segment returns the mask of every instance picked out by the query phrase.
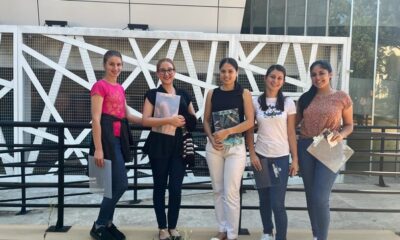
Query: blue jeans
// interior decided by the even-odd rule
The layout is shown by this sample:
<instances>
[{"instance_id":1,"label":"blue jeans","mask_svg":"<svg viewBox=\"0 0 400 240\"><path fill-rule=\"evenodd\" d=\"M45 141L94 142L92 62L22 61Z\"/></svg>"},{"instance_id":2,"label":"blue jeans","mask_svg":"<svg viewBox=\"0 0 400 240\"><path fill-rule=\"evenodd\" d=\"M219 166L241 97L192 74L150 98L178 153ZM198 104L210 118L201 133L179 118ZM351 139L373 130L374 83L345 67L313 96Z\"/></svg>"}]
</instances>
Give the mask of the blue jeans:
<instances>
[{"instance_id":1,"label":"blue jeans","mask_svg":"<svg viewBox=\"0 0 400 240\"><path fill-rule=\"evenodd\" d=\"M300 170L304 185L306 197L308 212L311 224L313 235L315 237L319 240L326 240L328 237L328 232L330 220L330 209L329 204L330 194L338 173L334 173L313 156L307 151L308 146L312 143L313 139L298 139L298 153Z\"/></svg>"},{"instance_id":2,"label":"blue jeans","mask_svg":"<svg viewBox=\"0 0 400 240\"><path fill-rule=\"evenodd\" d=\"M260 213L262 221L263 227L263 232L266 234L272 234L274 226L272 220L272 212L274 213L274 217L276 226L276 240L286 240L288 220L286 211L285 206L285 198L289 173L289 155L275 158L268 158L258 155L262 164L262 166L266 166L268 160L274 160L278 168L280 168L280 183L271 187L263 188L258 189L259 198L260 206ZM257 174L257 171L254 171L254 174Z\"/></svg>"},{"instance_id":3,"label":"blue jeans","mask_svg":"<svg viewBox=\"0 0 400 240\"><path fill-rule=\"evenodd\" d=\"M96 220L96 224L100 226L106 226L112 222L115 209L116 205L123 194L126 190L128 186L128 181L127 174L125 166L125 162L122 153L120 138L114 138L115 160L112 160L112 199L107 198L103 198L100 208L98 219Z\"/></svg>"},{"instance_id":4,"label":"blue jeans","mask_svg":"<svg viewBox=\"0 0 400 240\"><path fill-rule=\"evenodd\" d=\"M153 174L153 181L154 185L153 196L153 202L159 229L169 228L170 229L175 229L177 224L181 203L181 194L182 184L185 173L185 167L184 162L181 156L176 156L176 154L172 154L173 156L162 159L158 159L150 158L150 162ZM165 202L165 194L168 183L169 200L168 201L168 226L167 223L167 217L165 211L166 207Z\"/></svg>"}]
</instances>

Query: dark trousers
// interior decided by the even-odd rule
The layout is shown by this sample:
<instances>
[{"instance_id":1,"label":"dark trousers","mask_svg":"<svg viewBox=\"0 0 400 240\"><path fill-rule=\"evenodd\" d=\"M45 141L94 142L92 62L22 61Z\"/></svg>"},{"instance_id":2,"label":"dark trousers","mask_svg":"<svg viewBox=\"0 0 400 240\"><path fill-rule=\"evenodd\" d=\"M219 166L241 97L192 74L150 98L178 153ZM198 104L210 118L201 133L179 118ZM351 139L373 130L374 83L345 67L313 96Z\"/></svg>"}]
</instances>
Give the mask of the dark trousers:
<instances>
[{"instance_id":1,"label":"dark trousers","mask_svg":"<svg viewBox=\"0 0 400 240\"><path fill-rule=\"evenodd\" d=\"M259 198L260 204L260 213L262 221L263 227L263 232L266 234L272 234L274 226L272 220L272 212L273 212L276 228L276 240L286 240L288 220L285 205L285 199L287 187L288 178L289 174L289 155L275 158L268 158L259 156L263 166L266 166L268 163L268 159L274 159L277 166L280 170L280 183L266 188L262 188L258 189ZM257 171L254 173L257 174Z\"/></svg>"},{"instance_id":2,"label":"dark trousers","mask_svg":"<svg viewBox=\"0 0 400 240\"><path fill-rule=\"evenodd\" d=\"M96 222L97 225L106 226L112 222L115 209L116 205L123 194L126 190L128 186L128 182L124 159L122 154L121 143L119 138L114 138L114 143L115 155L116 159L112 160L112 199L107 198L103 198L100 208L99 216Z\"/></svg>"},{"instance_id":3,"label":"dark trousers","mask_svg":"<svg viewBox=\"0 0 400 240\"><path fill-rule=\"evenodd\" d=\"M169 158L159 159L150 158L150 161L153 174L153 181L154 185L153 196L153 202L159 229L167 228L171 229L175 229L177 224L178 218L181 202L181 194L182 184L185 172L185 168L182 157L178 156L174 156ZM167 186L168 186L169 197L168 202L168 223L167 218L165 211L166 206L165 203L165 194Z\"/></svg>"}]
</instances>

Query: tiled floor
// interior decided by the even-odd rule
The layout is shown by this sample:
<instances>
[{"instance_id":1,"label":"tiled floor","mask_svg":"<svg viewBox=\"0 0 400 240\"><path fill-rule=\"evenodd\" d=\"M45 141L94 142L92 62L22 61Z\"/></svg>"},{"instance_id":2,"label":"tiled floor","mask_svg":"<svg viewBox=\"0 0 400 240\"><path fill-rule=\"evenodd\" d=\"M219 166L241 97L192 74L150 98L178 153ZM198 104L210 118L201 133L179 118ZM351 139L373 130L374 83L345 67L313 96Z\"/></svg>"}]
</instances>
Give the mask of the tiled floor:
<instances>
[{"instance_id":1,"label":"tiled floor","mask_svg":"<svg viewBox=\"0 0 400 240\"><path fill-rule=\"evenodd\" d=\"M0 240L92 240L88 233L91 226L73 226L67 233L57 233L49 232L44 235L47 227L43 225L0 225ZM390 231L384 230L331 230L329 240L400 240L400 237ZM157 239L157 232L152 228L144 228L122 227L120 228L127 236L127 240L150 240ZM186 240L208 240L214 234L213 230L206 228L197 228L195 229L181 229L182 235L186 235ZM288 240L311 240L312 238L310 232L306 230L302 230L290 229L288 235ZM260 236L260 232L252 231L250 230L251 235L243 236L238 237L241 240L258 240Z\"/></svg>"}]
</instances>

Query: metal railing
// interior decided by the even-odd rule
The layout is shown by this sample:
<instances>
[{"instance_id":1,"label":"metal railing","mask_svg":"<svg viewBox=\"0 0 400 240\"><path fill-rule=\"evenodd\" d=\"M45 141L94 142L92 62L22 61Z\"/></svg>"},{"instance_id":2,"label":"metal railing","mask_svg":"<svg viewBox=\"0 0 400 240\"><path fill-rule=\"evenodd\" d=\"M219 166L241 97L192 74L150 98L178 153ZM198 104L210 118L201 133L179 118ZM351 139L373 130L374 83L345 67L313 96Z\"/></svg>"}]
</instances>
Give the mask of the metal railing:
<instances>
[{"instance_id":1,"label":"metal railing","mask_svg":"<svg viewBox=\"0 0 400 240\"><path fill-rule=\"evenodd\" d=\"M4 154L20 154L20 162L8 163L1 162L0 167L11 167L20 169L20 174L6 175L0 175L0 190L21 189L21 198L0 199L0 207L17 207L21 209L19 214L27 214L27 207L57 207L57 221L55 226L51 226L47 231L66 231L70 228L64 225L64 208L98 208L100 204L77 204L65 203L65 198L73 196L91 194L90 191L65 194L64 189L69 188L74 189L89 187L88 180L65 182L65 175L77 170L86 171L87 166L79 166L68 164L68 160L64 159L64 152L69 148L89 148L89 144L66 144L64 132L65 128L71 129L76 128L82 129L91 127L91 124L65 123L43 123L21 122L0 122L0 127L4 128L29 127L36 128L43 127L56 129L59 142L50 144L14 144L4 143L0 144L0 157ZM396 130L400 128L392 127L375 126L366 128L356 128L355 132L350 136L349 140L354 141L360 140L379 141L380 148L374 150L356 151L355 157L369 158L358 163L379 164L378 170L354 171L344 170L339 173L344 174L351 174L375 176L379 176L379 186L386 186L382 177L400 177L400 172L396 171L398 163L397 159L388 163L395 163L396 168L392 171L384 171L385 157L400 157L397 152L398 140L400 140L400 133L388 133L387 129ZM154 188L152 184L139 183L139 177L138 170L150 169L149 165L138 164L138 156L142 149L138 145L143 139L136 141L136 143L132 148L134 158L133 164L126 167L133 170L133 184L129 184L128 190L133 191L133 198L130 204L116 205L121 208L153 208L152 204L134 204L140 202L137 191ZM38 173L26 174L26 168L32 167L58 168L56 172L46 172L58 175L57 182L26 182L26 177L38 175ZM52 161L29 162L25 161L25 153L38 150L55 151L57 155ZM333 193L366 194L382 194L399 195L400 191L387 189L381 190L363 190L333 189ZM356 208L331 208L332 211L361 212L400 213L400 209ZM57 194L34 197L27 197L26 192L27 188L57 188ZM183 184L183 189L198 190L212 190L210 181ZM254 190L253 185L241 185L241 209L258 209L258 206L252 206L242 205L242 194L248 190ZM57 198L57 204L33 203L26 202L48 198ZM182 208L213 209L214 205L182 205ZM392 150L385 149L385 142L391 140L396 141L396 149ZM201 128L194 133L195 138L205 138ZM195 166L192 170L209 171L205 164L204 167ZM288 191L303 192L303 188L288 187ZM1 181L6 178L20 178L20 182ZM308 210L304 207L287 207L288 210ZM204 150L204 146L199 145L195 150ZM132 130L143 130L145 128L132 127ZM246 230L241 228L241 234L246 234ZM380 132L370 132L377 128ZM370 158L379 157L378 161Z\"/></svg>"}]
</instances>

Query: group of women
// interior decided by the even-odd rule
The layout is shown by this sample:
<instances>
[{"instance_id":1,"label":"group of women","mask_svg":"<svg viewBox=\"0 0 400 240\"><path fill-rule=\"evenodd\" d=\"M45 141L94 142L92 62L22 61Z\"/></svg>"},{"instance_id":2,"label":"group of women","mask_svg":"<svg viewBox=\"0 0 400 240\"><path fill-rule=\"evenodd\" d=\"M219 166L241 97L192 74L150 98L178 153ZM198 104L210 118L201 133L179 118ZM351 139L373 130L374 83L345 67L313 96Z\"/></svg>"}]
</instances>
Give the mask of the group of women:
<instances>
[{"instance_id":1,"label":"group of women","mask_svg":"<svg viewBox=\"0 0 400 240\"><path fill-rule=\"evenodd\" d=\"M295 175L300 171L304 182L307 204L314 240L326 240L328 236L329 220L329 199L331 190L337 174L330 170L306 150L316 136L324 129L330 129L333 133L332 141L341 141L353 131L352 102L348 94L331 88L332 68L328 62L319 60L311 64L310 71L313 86L301 96L296 106L293 100L283 95L282 88L285 82L286 70L282 65L273 65L269 67L264 78L264 92L258 97L252 98L251 93L238 83L238 64L234 58L225 58L220 61L219 87L209 91L206 97L203 126L207 136L206 157L212 183L218 232L210 240L232 240L238 238L238 232L240 209L240 185L246 162L246 146L249 152L254 171L260 204L260 211L263 228L262 240L286 240L288 220L285 208L285 199L288 177ZM127 109L124 90L117 81L122 69L122 57L118 51L108 51L104 56L103 62L105 71L104 78L95 83L91 91L93 144L93 155L97 166L104 166L104 158L112 160L112 198L103 198L100 209L99 215L90 232L91 236L96 239L118 240L125 239L125 235L113 225L113 217L116 204L127 188L127 179L124 163L130 158L127 149L129 142L127 121L153 128L169 125L175 127L175 134L169 135L152 130L146 141L144 150L149 156L154 181L153 202L159 230L158 236L160 240L172 239L177 240L183 239L176 228L181 204L181 190L185 169L185 163L183 159L183 137L185 130L193 128L194 110L190 95L185 91L176 87L173 83L176 71L174 63L171 59L165 58L158 61L156 71L161 83L158 88L149 90L145 95L142 118L131 115ZM179 108L177 115L155 118L154 113L158 92L179 96ZM168 186L168 211L166 214L165 193ZM295 128L300 125L300 134L297 141ZM257 129L257 138L254 145L254 129ZM274 216L275 232L272 216Z\"/></svg>"}]
</instances>

